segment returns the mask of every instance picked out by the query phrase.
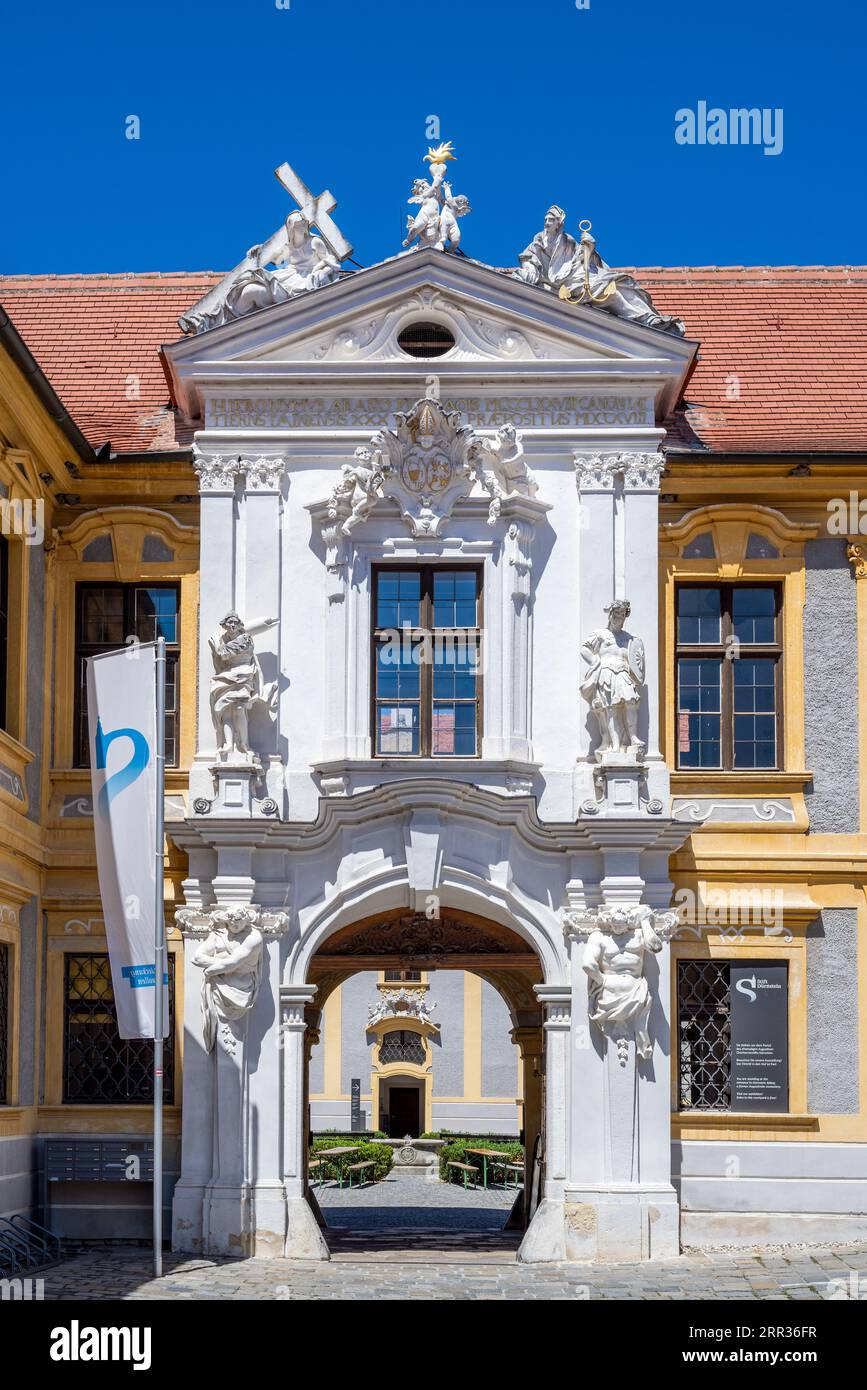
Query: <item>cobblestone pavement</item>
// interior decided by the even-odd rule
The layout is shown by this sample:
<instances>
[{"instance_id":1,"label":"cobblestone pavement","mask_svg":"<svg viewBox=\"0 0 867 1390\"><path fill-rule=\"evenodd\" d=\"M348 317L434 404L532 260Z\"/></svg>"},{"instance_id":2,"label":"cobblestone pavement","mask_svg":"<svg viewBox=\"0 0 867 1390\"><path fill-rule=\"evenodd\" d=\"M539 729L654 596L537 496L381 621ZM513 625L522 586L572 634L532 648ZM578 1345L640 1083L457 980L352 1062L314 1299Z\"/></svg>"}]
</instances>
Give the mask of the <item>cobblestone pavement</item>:
<instances>
[{"instance_id":1,"label":"cobblestone pavement","mask_svg":"<svg viewBox=\"0 0 867 1390\"><path fill-rule=\"evenodd\" d=\"M695 1253L666 1262L616 1266L568 1265L524 1266L514 1260L519 1235L501 1229L515 1195L498 1189L474 1192L422 1179L401 1178L362 1190L321 1187L316 1194L327 1217L332 1261L213 1260L166 1253L164 1279L153 1281L149 1249L127 1246L92 1248L43 1271L46 1299L329 1300L567 1300L809 1300L856 1297L867 1287L867 1244L721 1254Z\"/></svg>"},{"instance_id":2,"label":"cobblestone pavement","mask_svg":"<svg viewBox=\"0 0 867 1390\"><path fill-rule=\"evenodd\" d=\"M867 1275L867 1246L826 1250L796 1251L787 1256L737 1255L692 1256L650 1265L588 1266L568 1265L522 1266L507 1252L471 1259L460 1253L433 1253L419 1263L398 1257L386 1262L360 1256L319 1263L267 1260L210 1260L166 1254L164 1279L153 1281L148 1249L102 1251L85 1254L44 1270L45 1299L302 1300L463 1300L467 1299L524 1300L818 1300L844 1296L855 1283L849 1275L860 1272L862 1293Z\"/></svg>"}]
</instances>

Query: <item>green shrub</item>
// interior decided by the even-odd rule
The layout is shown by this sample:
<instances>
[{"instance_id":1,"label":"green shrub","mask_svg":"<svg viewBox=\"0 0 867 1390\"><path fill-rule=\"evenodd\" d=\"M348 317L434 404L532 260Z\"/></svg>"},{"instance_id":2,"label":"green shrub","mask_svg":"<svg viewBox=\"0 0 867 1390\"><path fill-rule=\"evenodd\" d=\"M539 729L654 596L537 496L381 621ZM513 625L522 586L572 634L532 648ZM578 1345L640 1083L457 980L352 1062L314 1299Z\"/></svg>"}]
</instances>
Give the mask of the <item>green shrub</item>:
<instances>
[{"instance_id":1,"label":"green shrub","mask_svg":"<svg viewBox=\"0 0 867 1390\"><path fill-rule=\"evenodd\" d=\"M357 1135L321 1135L312 1140L311 1157L318 1155L320 1150L350 1144L356 1146L356 1153L343 1157L344 1171L348 1164L375 1161L374 1178L378 1182L387 1175L393 1166L394 1156L391 1146L362 1139ZM336 1176L336 1167L326 1158L326 1177ZM365 1180L371 1175L364 1173Z\"/></svg>"},{"instance_id":2,"label":"green shrub","mask_svg":"<svg viewBox=\"0 0 867 1390\"><path fill-rule=\"evenodd\" d=\"M479 1181L482 1175L483 1164L480 1156L466 1153L468 1148L493 1148L508 1154L508 1162L524 1162L524 1153L522 1145L515 1139L499 1139L488 1136L476 1137L461 1136L450 1139L439 1151L440 1175L443 1180L456 1180L456 1175L449 1173L448 1162L464 1162L479 1166ZM488 1161L489 1181L491 1172L491 1160Z\"/></svg>"}]
</instances>

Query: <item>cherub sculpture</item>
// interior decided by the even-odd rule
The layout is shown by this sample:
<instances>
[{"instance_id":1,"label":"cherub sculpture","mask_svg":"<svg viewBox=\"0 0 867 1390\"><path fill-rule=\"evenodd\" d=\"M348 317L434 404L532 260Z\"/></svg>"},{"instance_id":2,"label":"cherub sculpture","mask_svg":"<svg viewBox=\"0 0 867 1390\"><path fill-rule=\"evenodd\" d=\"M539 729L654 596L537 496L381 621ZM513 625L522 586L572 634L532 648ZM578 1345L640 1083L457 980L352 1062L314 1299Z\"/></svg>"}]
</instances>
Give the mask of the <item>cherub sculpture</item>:
<instances>
[{"instance_id":1,"label":"cherub sculpture","mask_svg":"<svg viewBox=\"0 0 867 1390\"><path fill-rule=\"evenodd\" d=\"M512 424L508 423L498 429L493 439L481 438L473 445L472 458L480 470L482 484L492 497L489 513L489 524L493 524L500 514L502 497L516 493L525 496L534 496L538 490L536 479L526 462L521 435Z\"/></svg>"},{"instance_id":2,"label":"cherub sculpture","mask_svg":"<svg viewBox=\"0 0 867 1390\"><path fill-rule=\"evenodd\" d=\"M329 498L329 516L332 520L338 517L340 500L349 499L351 513L340 529L344 535L349 536L356 525L367 518L377 498L383 479L390 470L390 466L379 449L361 445L356 448L353 461L341 466L341 477Z\"/></svg>"},{"instance_id":3,"label":"cherub sculpture","mask_svg":"<svg viewBox=\"0 0 867 1390\"><path fill-rule=\"evenodd\" d=\"M435 148L431 148L424 158L430 164L431 182L419 178L414 181L408 203L420 206L418 213L407 218L407 235L403 243L403 248L410 248L417 241L415 249L432 248L445 251L447 243L453 250L460 244L461 235L457 220L472 210L468 200L464 195L453 195L450 183L445 180L446 162L455 159L451 142L446 142Z\"/></svg>"}]
</instances>

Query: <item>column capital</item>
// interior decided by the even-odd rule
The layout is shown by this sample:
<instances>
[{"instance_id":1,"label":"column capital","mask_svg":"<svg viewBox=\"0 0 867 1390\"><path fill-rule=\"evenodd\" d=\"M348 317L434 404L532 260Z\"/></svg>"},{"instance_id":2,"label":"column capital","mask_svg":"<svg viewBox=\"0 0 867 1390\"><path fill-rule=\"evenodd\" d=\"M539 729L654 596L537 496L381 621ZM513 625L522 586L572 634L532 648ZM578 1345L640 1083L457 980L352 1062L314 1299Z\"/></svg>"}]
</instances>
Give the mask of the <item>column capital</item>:
<instances>
[{"instance_id":1,"label":"column capital","mask_svg":"<svg viewBox=\"0 0 867 1390\"><path fill-rule=\"evenodd\" d=\"M867 578L867 543L848 541L847 546L847 560L853 565L855 580L861 580Z\"/></svg>"},{"instance_id":2,"label":"column capital","mask_svg":"<svg viewBox=\"0 0 867 1390\"><path fill-rule=\"evenodd\" d=\"M244 475L246 493L279 493L286 466L286 458L282 455L242 455L239 459L239 470Z\"/></svg>"},{"instance_id":3,"label":"column capital","mask_svg":"<svg viewBox=\"0 0 867 1390\"><path fill-rule=\"evenodd\" d=\"M194 443L192 465L199 482L199 490L201 494L215 493L234 494L236 480L239 470L238 455L205 454Z\"/></svg>"},{"instance_id":4,"label":"column capital","mask_svg":"<svg viewBox=\"0 0 867 1390\"><path fill-rule=\"evenodd\" d=\"M543 1030L541 1026L519 1026L510 1030L510 1041L519 1048L519 1053L522 1060L541 1057L544 1053L545 1047Z\"/></svg>"},{"instance_id":5,"label":"column capital","mask_svg":"<svg viewBox=\"0 0 867 1390\"><path fill-rule=\"evenodd\" d=\"M285 1032L303 1032L308 1026L305 1016L305 1010L315 997L318 987L314 985L287 986L280 987L281 1029Z\"/></svg>"},{"instance_id":6,"label":"column capital","mask_svg":"<svg viewBox=\"0 0 867 1390\"><path fill-rule=\"evenodd\" d=\"M571 987L567 985L536 985L533 990L545 1011L544 1029L569 1029L571 1022Z\"/></svg>"},{"instance_id":7,"label":"column capital","mask_svg":"<svg viewBox=\"0 0 867 1390\"><path fill-rule=\"evenodd\" d=\"M669 940L679 922L679 913L673 910L656 910L645 904L611 904L582 908L564 908L561 913L564 935L567 941L585 939L595 932L616 936L647 928L663 941Z\"/></svg>"},{"instance_id":8,"label":"column capital","mask_svg":"<svg viewBox=\"0 0 867 1390\"><path fill-rule=\"evenodd\" d=\"M236 930L254 928L265 937L279 937L289 928L290 920L286 912L262 908L252 904L214 904L207 907L186 907L178 909L175 914L175 923L185 939L197 939L206 937L217 928L225 927Z\"/></svg>"},{"instance_id":9,"label":"column capital","mask_svg":"<svg viewBox=\"0 0 867 1390\"><path fill-rule=\"evenodd\" d=\"M665 456L659 452L630 452L586 455L576 450L573 454L576 472L576 482L579 493L613 491L617 477L622 476L625 490L655 492L659 489L660 479L665 467Z\"/></svg>"}]
</instances>

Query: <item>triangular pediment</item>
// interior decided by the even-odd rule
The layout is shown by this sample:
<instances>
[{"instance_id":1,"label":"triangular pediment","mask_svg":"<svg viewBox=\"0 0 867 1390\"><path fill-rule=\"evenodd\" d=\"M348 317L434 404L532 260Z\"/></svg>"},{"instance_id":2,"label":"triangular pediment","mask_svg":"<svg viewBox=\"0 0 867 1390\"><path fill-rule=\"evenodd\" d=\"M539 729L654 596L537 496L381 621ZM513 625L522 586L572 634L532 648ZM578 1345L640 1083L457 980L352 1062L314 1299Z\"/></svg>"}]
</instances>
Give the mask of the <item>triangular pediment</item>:
<instances>
[{"instance_id":1,"label":"triangular pediment","mask_svg":"<svg viewBox=\"0 0 867 1390\"><path fill-rule=\"evenodd\" d=\"M366 379L378 369L423 378L431 372L455 374L468 381L476 371L504 379L577 376L615 381L652 376L659 407L668 409L681 388L698 345L674 335L619 319L602 309L569 304L544 289L522 283L508 274L453 254L429 250L401 256L164 348L178 403L194 419L199 415L199 390L206 381L220 379L247 390L256 380L290 380L303 372L305 382ZM404 328L421 321L440 324L455 341L441 356L420 359L405 352L398 340Z\"/></svg>"}]
</instances>

